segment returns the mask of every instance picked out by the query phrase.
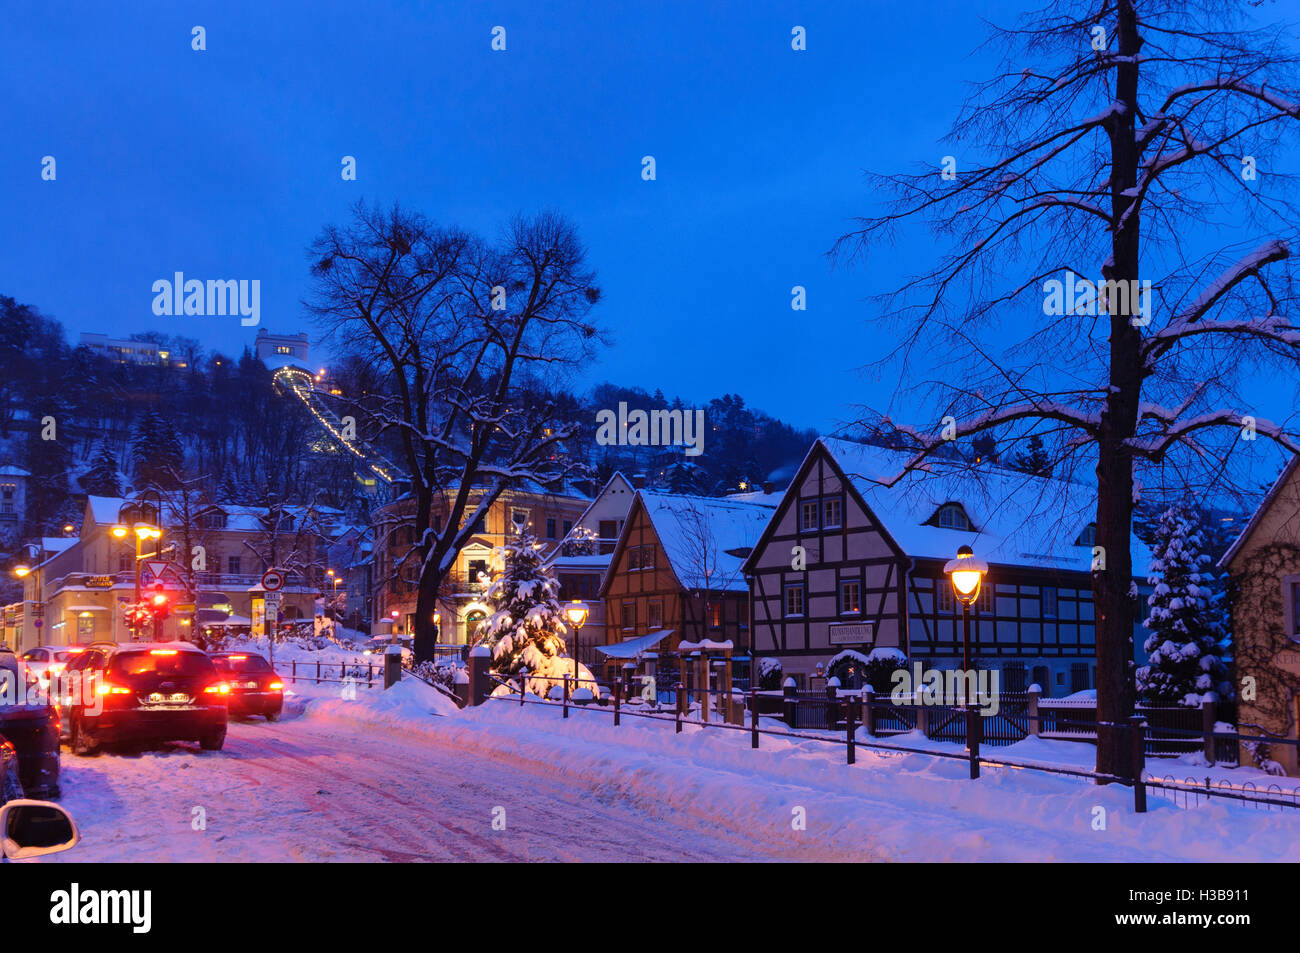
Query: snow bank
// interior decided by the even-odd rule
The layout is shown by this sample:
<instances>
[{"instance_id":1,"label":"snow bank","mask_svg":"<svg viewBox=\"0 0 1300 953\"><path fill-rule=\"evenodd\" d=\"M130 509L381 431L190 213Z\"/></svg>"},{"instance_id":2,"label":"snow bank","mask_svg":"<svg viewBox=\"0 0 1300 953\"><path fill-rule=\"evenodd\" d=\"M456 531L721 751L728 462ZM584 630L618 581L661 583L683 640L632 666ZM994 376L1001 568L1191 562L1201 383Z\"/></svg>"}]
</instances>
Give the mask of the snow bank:
<instances>
[{"instance_id":1,"label":"snow bank","mask_svg":"<svg viewBox=\"0 0 1300 953\"><path fill-rule=\"evenodd\" d=\"M447 718L405 718L400 707L392 709L393 724L465 752L533 766L597 787L602 797L626 800L641 810L667 817L685 813L773 840L813 837L857 860L971 861L1300 861L1300 844L1293 835L1299 817L1288 812L1258 811L1221 802L1184 810L1153 794L1146 815L1132 813L1132 790L1026 770L986 766L981 780L969 781L965 761L859 748L857 765L845 765L843 746L797 738L762 737L760 751L751 750L747 732L689 726L677 736L671 719L626 718L616 730L608 710L574 711L567 722L556 709L491 702ZM1066 749L1079 759L1090 759L1092 747L1031 739L1015 750L1016 760L1056 759ZM330 716L373 718L364 707L335 705ZM1104 809L1105 830L1094 830L1098 807ZM807 830L795 830L790 822L803 813ZM998 749L989 756L1010 755L1012 749Z\"/></svg>"}]
</instances>

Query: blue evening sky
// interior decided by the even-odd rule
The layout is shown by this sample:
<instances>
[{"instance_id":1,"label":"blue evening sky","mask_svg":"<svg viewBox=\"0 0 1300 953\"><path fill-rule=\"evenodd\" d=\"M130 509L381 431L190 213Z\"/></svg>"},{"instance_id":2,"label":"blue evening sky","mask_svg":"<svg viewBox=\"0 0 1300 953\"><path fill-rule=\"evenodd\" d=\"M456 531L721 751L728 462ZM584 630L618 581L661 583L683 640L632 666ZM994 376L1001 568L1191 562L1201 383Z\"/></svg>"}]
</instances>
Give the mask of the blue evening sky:
<instances>
[{"instance_id":1,"label":"blue evening sky","mask_svg":"<svg viewBox=\"0 0 1300 953\"><path fill-rule=\"evenodd\" d=\"M118 334L154 329L197 337L208 347L236 353L257 333L234 318L158 318L151 313L152 282L182 270L188 277L261 279L262 326L274 331L311 330L298 304L309 286L304 248L324 223L343 221L354 200L400 201L439 219L489 233L515 211L556 208L576 220L606 294L598 313L616 342L577 384L607 379L700 401L728 391L796 424L831 430L859 404L884 404L895 382L868 380L859 370L883 346L864 299L925 264L921 233L868 268L832 270L824 254L854 216L872 209L860 170L909 170L934 161L968 82L986 77L993 63L972 53L985 35L981 17L1009 23L1024 2L674 2L288 2L128 3L11 4L0 40L1 291L63 320L71 335L93 329ZM807 27L808 51L790 50L791 27ZM40 180L41 156L57 158L57 182ZM490 51L491 28L507 27L507 52ZM790 290L807 286L808 311L791 311ZM342 156L357 157L358 181L340 179ZM641 157L656 157L658 181L641 181ZM207 28L207 51L189 48L194 24Z\"/></svg>"}]
</instances>

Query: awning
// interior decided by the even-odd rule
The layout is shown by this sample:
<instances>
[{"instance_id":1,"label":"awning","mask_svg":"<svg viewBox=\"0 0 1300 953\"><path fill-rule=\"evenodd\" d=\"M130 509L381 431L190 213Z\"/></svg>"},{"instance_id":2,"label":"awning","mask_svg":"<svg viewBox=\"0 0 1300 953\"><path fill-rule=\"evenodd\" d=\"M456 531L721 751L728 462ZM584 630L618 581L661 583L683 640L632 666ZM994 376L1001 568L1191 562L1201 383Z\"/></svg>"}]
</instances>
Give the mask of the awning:
<instances>
[{"instance_id":1,"label":"awning","mask_svg":"<svg viewBox=\"0 0 1300 953\"><path fill-rule=\"evenodd\" d=\"M597 650L607 656L614 658L632 658L652 648L664 638L673 634L673 630L658 630L644 636L636 637L616 644L596 646Z\"/></svg>"},{"instance_id":2,"label":"awning","mask_svg":"<svg viewBox=\"0 0 1300 953\"><path fill-rule=\"evenodd\" d=\"M65 612L90 612L101 611L106 612L111 610L101 605L86 604L88 605L73 605L65 607Z\"/></svg>"}]
</instances>

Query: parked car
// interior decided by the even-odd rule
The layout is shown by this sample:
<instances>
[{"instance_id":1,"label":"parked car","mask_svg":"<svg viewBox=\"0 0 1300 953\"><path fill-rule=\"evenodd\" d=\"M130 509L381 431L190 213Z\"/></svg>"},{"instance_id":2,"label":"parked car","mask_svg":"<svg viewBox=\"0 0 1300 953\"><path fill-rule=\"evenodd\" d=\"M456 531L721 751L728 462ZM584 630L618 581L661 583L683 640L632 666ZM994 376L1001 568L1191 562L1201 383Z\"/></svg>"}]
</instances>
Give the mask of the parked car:
<instances>
[{"instance_id":1,"label":"parked car","mask_svg":"<svg viewBox=\"0 0 1300 953\"><path fill-rule=\"evenodd\" d=\"M15 752L15 763L24 793L29 797L56 798L60 795L59 783L61 763L60 738L60 719L57 709L49 704L0 705L0 738L5 738Z\"/></svg>"},{"instance_id":2,"label":"parked car","mask_svg":"<svg viewBox=\"0 0 1300 953\"><path fill-rule=\"evenodd\" d=\"M102 745L126 741L154 742L175 740L198 741L203 750L218 750L223 746L227 728L227 705L230 689L210 658L193 644L177 643L99 643L91 645L70 664L68 671L83 678L92 676L66 707L71 749L79 755L92 754ZM85 698L87 684L94 684L95 698Z\"/></svg>"},{"instance_id":3,"label":"parked car","mask_svg":"<svg viewBox=\"0 0 1300 953\"><path fill-rule=\"evenodd\" d=\"M230 686L228 709L230 715L239 717L262 714L269 721L276 721L282 712L284 683L265 658L258 654L243 652L219 652L210 655L215 666Z\"/></svg>"}]
</instances>

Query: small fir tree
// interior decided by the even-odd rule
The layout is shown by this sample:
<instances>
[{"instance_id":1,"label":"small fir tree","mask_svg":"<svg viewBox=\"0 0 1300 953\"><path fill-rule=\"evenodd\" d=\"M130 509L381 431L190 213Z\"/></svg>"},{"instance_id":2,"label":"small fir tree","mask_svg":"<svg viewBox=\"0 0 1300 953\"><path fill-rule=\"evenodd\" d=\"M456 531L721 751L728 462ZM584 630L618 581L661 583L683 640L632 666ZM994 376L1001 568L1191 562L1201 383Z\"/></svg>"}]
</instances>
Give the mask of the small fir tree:
<instances>
[{"instance_id":1,"label":"small fir tree","mask_svg":"<svg viewBox=\"0 0 1300 953\"><path fill-rule=\"evenodd\" d=\"M533 674L549 668L551 660L564 656L567 629L558 598L559 582L543 564L543 546L525 529L494 552L500 568L487 589L485 600L493 611L477 628L478 643L486 645L492 650L493 670L503 674L515 674L523 667Z\"/></svg>"},{"instance_id":2,"label":"small fir tree","mask_svg":"<svg viewBox=\"0 0 1300 953\"><path fill-rule=\"evenodd\" d=\"M1143 625L1151 632L1144 644L1150 663L1137 669L1137 691L1144 701L1153 705L1198 705L1204 700L1215 701L1227 694L1226 668L1219 654L1224 635L1223 623L1213 601L1213 578L1203 536L1189 508L1174 505L1163 513L1156 529L1149 582L1155 587L1147 602L1151 610Z\"/></svg>"}]
</instances>

